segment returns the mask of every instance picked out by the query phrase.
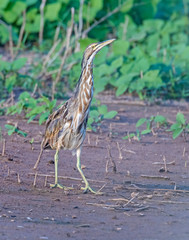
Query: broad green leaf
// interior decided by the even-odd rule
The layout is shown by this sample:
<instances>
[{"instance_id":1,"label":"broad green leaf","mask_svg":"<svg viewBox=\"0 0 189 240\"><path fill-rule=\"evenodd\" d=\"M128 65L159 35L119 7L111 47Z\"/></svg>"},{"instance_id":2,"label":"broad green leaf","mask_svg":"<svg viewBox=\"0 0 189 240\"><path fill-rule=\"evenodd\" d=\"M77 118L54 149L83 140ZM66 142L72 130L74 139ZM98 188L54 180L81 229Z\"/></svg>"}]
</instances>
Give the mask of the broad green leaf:
<instances>
[{"instance_id":1,"label":"broad green leaf","mask_svg":"<svg viewBox=\"0 0 189 240\"><path fill-rule=\"evenodd\" d=\"M132 66L133 68L134 63L132 61L131 63L125 64L123 64L122 68L121 66L120 72L124 75L130 73Z\"/></svg>"},{"instance_id":2,"label":"broad green leaf","mask_svg":"<svg viewBox=\"0 0 189 240\"><path fill-rule=\"evenodd\" d=\"M8 129L8 135L10 136L15 132L16 128L17 127L12 125L6 124L5 123L5 128Z\"/></svg>"},{"instance_id":3,"label":"broad green leaf","mask_svg":"<svg viewBox=\"0 0 189 240\"><path fill-rule=\"evenodd\" d=\"M170 130L171 131L173 131L177 129L180 129L181 125L180 127L180 123L175 123L171 125Z\"/></svg>"},{"instance_id":4,"label":"broad green leaf","mask_svg":"<svg viewBox=\"0 0 189 240\"><path fill-rule=\"evenodd\" d=\"M53 21L58 20L59 10L60 12L61 7L61 3L57 2L56 3L52 3L48 4L47 5L45 9L45 19L50 20L48 21Z\"/></svg>"},{"instance_id":5,"label":"broad green leaf","mask_svg":"<svg viewBox=\"0 0 189 240\"><path fill-rule=\"evenodd\" d=\"M91 110L89 116L90 114L90 117L94 118L98 118L99 116L99 114L97 110Z\"/></svg>"},{"instance_id":6,"label":"broad green leaf","mask_svg":"<svg viewBox=\"0 0 189 240\"><path fill-rule=\"evenodd\" d=\"M19 100L23 100L31 98L30 94L29 93L25 91L26 92L21 93L19 96Z\"/></svg>"},{"instance_id":7,"label":"broad green leaf","mask_svg":"<svg viewBox=\"0 0 189 240\"><path fill-rule=\"evenodd\" d=\"M133 6L133 4L134 0L129 0L125 1L125 2L121 8L121 12L125 12L123 13L130 11Z\"/></svg>"},{"instance_id":8,"label":"broad green leaf","mask_svg":"<svg viewBox=\"0 0 189 240\"><path fill-rule=\"evenodd\" d=\"M118 58L111 63L111 67L116 70L118 68L122 66L123 62L123 57L122 56Z\"/></svg>"},{"instance_id":9,"label":"broad green leaf","mask_svg":"<svg viewBox=\"0 0 189 240\"><path fill-rule=\"evenodd\" d=\"M178 112L176 116L176 121L179 123L184 125L186 122L186 120L184 116L181 112Z\"/></svg>"},{"instance_id":10,"label":"broad green leaf","mask_svg":"<svg viewBox=\"0 0 189 240\"><path fill-rule=\"evenodd\" d=\"M20 130L16 128L15 131L15 132L24 137L28 136L27 135L27 133Z\"/></svg>"},{"instance_id":11,"label":"broad green leaf","mask_svg":"<svg viewBox=\"0 0 189 240\"><path fill-rule=\"evenodd\" d=\"M152 88L156 88L156 89L164 85L163 81L162 80L159 76L158 78L159 70L151 70L147 72L146 72L143 78L142 79L144 82L146 87L150 89Z\"/></svg>"},{"instance_id":12,"label":"broad green leaf","mask_svg":"<svg viewBox=\"0 0 189 240\"><path fill-rule=\"evenodd\" d=\"M135 135L136 134L133 133L129 134L129 136L127 135L121 138L124 140L126 140L130 138L135 137Z\"/></svg>"},{"instance_id":13,"label":"broad green leaf","mask_svg":"<svg viewBox=\"0 0 189 240\"><path fill-rule=\"evenodd\" d=\"M14 60L12 63L12 70L18 70L22 68L26 63L27 62L27 58L21 58Z\"/></svg>"},{"instance_id":14,"label":"broad green leaf","mask_svg":"<svg viewBox=\"0 0 189 240\"><path fill-rule=\"evenodd\" d=\"M5 86L10 94L11 90L12 91L14 86L16 82L16 74L12 75L7 78L6 77Z\"/></svg>"},{"instance_id":15,"label":"broad green leaf","mask_svg":"<svg viewBox=\"0 0 189 240\"><path fill-rule=\"evenodd\" d=\"M0 71L10 71L11 67L11 64L9 62L3 61L1 58L0 60Z\"/></svg>"},{"instance_id":16,"label":"broad green leaf","mask_svg":"<svg viewBox=\"0 0 189 240\"><path fill-rule=\"evenodd\" d=\"M91 43L99 42L95 39L89 38L83 38L85 39L81 39L79 40L81 51L84 51L88 45L93 44Z\"/></svg>"},{"instance_id":17,"label":"broad green leaf","mask_svg":"<svg viewBox=\"0 0 189 240\"><path fill-rule=\"evenodd\" d=\"M29 123L34 120L37 115L36 113L36 115L32 115L28 120L27 123Z\"/></svg>"},{"instance_id":18,"label":"broad green leaf","mask_svg":"<svg viewBox=\"0 0 189 240\"><path fill-rule=\"evenodd\" d=\"M90 126L94 121L95 120L91 117L89 117L88 120L88 125Z\"/></svg>"},{"instance_id":19,"label":"broad green leaf","mask_svg":"<svg viewBox=\"0 0 189 240\"><path fill-rule=\"evenodd\" d=\"M146 58L144 57L140 59L133 65L132 71L131 69L132 72L136 72L140 73L142 71L144 72L149 69L150 65L149 60Z\"/></svg>"},{"instance_id":20,"label":"broad green leaf","mask_svg":"<svg viewBox=\"0 0 189 240\"><path fill-rule=\"evenodd\" d=\"M27 22L31 22L34 21L34 20L37 15L38 9L36 8L31 8L31 10L28 10L26 14L26 16Z\"/></svg>"},{"instance_id":21,"label":"broad green leaf","mask_svg":"<svg viewBox=\"0 0 189 240\"><path fill-rule=\"evenodd\" d=\"M111 112L106 112L108 113L104 114L104 118L106 119L110 119L114 118L117 114L117 111L109 111Z\"/></svg>"},{"instance_id":22,"label":"broad green leaf","mask_svg":"<svg viewBox=\"0 0 189 240\"><path fill-rule=\"evenodd\" d=\"M101 49L95 57L94 62L94 66L96 66L106 62L107 56L108 50L109 52L108 47L105 47ZM95 68L94 69L95 71Z\"/></svg>"},{"instance_id":23,"label":"broad green leaf","mask_svg":"<svg viewBox=\"0 0 189 240\"><path fill-rule=\"evenodd\" d=\"M9 0L1 0L0 7L0 9L5 9L9 2Z\"/></svg>"},{"instance_id":24,"label":"broad green leaf","mask_svg":"<svg viewBox=\"0 0 189 240\"><path fill-rule=\"evenodd\" d=\"M109 73L109 66L106 64L102 64L98 67L94 68L94 76L97 76L99 78L104 75L110 74Z\"/></svg>"},{"instance_id":25,"label":"broad green leaf","mask_svg":"<svg viewBox=\"0 0 189 240\"><path fill-rule=\"evenodd\" d=\"M87 22L90 22L94 20L97 13L101 8L101 4L103 4L102 0L92 0L94 5L95 6L91 6L91 4L89 8L87 4L84 4L83 7L83 17L86 21L87 19ZM95 32L95 29L94 30Z\"/></svg>"},{"instance_id":26,"label":"broad green leaf","mask_svg":"<svg viewBox=\"0 0 189 240\"><path fill-rule=\"evenodd\" d=\"M121 75L117 80L114 85L115 86L119 87L120 86L126 85L127 87L129 85L133 77L137 75L135 74L130 73L130 74L125 75Z\"/></svg>"},{"instance_id":27,"label":"broad green leaf","mask_svg":"<svg viewBox=\"0 0 189 240\"><path fill-rule=\"evenodd\" d=\"M117 41L113 42L112 46L113 45L112 49L113 47L113 53L116 55L122 55L126 56L126 53L129 47L129 42L124 40L115 40Z\"/></svg>"},{"instance_id":28,"label":"broad green leaf","mask_svg":"<svg viewBox=\"0 0 189 240\"><path fill-rule=\"evenodd\" d=\"M143 28L143 30L148 32L149 33L156 32L161 30L164 24L164 21L161 19L148 19L144 20L142 28Z\"/></svg>"},{"instance_id":29,"label":"broad green leaf","mask_svg":"<svg viewBox=\"0 0 189 240\"><path fill-rule=\"evenodd\" d=\"M103 0L90 0L91 6L97 9L98 11L102 9L103 5Z\"/></svg>"},{"instance_id":30,"label":"broad green leaf","mask_svg":"<svg viewBox=\"0 0 189 240\"><path fill-rule=\"evenodd\" d=\"M9 130L11 130L15 128L15 126L9 124L5 124L5 128Z\"/></svg>"},{"instance_id":31,"label":"broad green leaf","mask_svg":"<svg viewBox=\"0 0 189 240\"><path fill-rule=\"evenodd\" d=\"M155 116L154 120L155 122L163 124L167 122L166 118L165 117L161 115L156 115L158 116Z\"/></svg>"},{"instance_id":32,"label":"broad green leaf","mask_svg":"<svg viewBox=\"0 0 189 240\"><path fill-rule=\"evenodd\" d=\"M143 135L151 133L151 130L150 129L146 129L142 131L141 130L141 135Z\"/></svg>"},{"instance_id":33,"label":"broad green leaf","mask_svg":"<svg viewBox=\"0 0 189 240\"><path fill-rule=\"evenodd\" d=\"M172 135L173 139L175 139L183 132L183 128L179 128L174 130Z\"/></svg>"},{"instance_id":34,"label":"broad green leaf","mask_svg":"<svg viewBox=\"0 0 189 240\"><path fill-rule=\"evenodd\" d=\"M98 109L99 113L103 115L107 113L107 106L106 105L102 105L98 107Z\"/></svg>"},{"instance_id":35,"label":"broad green leaf","mask_svg":"<svg viewBox=\"0 0 189 240\"><path fill-rule=\"evenodd\" d=\"M102 77L97 77L99 78L95 77L94 85L94 89L95 89L94 95L96 95L100 92L104 91L105 87L109 81L109 77L105 77L106 76Z\"/></svg>"},{"instance_id":36,"label":"broad green leaf","mask_svg":"<svg viewBox=\"0 0 189 240\"><path fill-rule=\"evenodd\" d=\"M125 84L120 84L116 91L116 96L119 96L123 94L124 92L125 94L125 92L128 88L129 87L129 83L123 83Z\"/></svg>"},{"instance_id":37,"label":"broad green leaf","mask_svg":"<svg viewBox=\"0 0 189 240\"><path fill-rule=\"evenodd\" d=\"M3 12L3 16L6 22L11 23L15 22L18 17L20 17L20 16L25 9L26 8L26 4L24 2L20 1L15 1L12 6L10 10L10 8L7 10Z\"/></svg>"},{"instance_id":38,"label":"broad green leaf","mask_svg":"<svg viewBox=\"0 0 189 240\"><path fill-rule=\"evenodd\" d=\"M145 82L143 81L143 77L142 79L140 78L137 79L131 82L129 88L129 92L131 92L135 91L139 94L145 87Z\"/></svg>"},{"instance_id":39,"label":"broad green leaf","mask_svg":"<svg viewBox=\"0 0 189 240\"><path fill-rule=\"evenodd\" d=\"M43 105L41 106L37 106L28 113L26 115L27 118L32 117L30 116L35 116L44 112L45 110L45 106Z\"/></svg>"},{"instance_id":40,"label":"broad green leaf","mask_svg":"<svg viewBox=\"0 0 189 240\"><path fill-rule=\"evenodd\" d=\"M48 110L48 112L42 113L40 116L39 121L39 125L40 125L47 120L48 117L50 113Z\"/></svg>"},{"instance_id":41,"label":"broad green leaf","mask_svg":"<svg viewBox=\"0 0 189 240\"><path fill-rule=\"evenodd\" d=\"M15 131L15 129L10 130L8 131L8 135L11 136ZM16 127L15 126L15 128L16 128Z\"/></svg>"},{"instance_id":42,"label":"broad green leaf","mask_svg":"<svg viewBox=\"0 0 189 240\"><path fill-rule=\"evenodd\" d=\"M26 28L25 26L26 33L38 33L40 30L40 22L41 18L40 14L36 14L35 16L34 14L35 18L30 22L26 22Z\"/></svg>"},{"instance_id":43,"label":"broad green leaf","mask_svg":"<svg viewBox=\"0 0 189 240\"><path fill-rule=\"evenodd\" d=\"M147 120L146 118L141 118L137 121L136 126L137 127L139 127L144 124Z\"/></svg>"},{"instance_id":44,"label":"broad green leaf","mask_svg":"<svg viewBox=\"0 0 189 240\"><path fill-rule=\"evenodd\" d=\"M0 41L2 44L6 44L4 43L8 42L9 38L9 32L7 28L3 25L0 25ZM2 68L1 65L0 68Z\"/></svg>"},{"instance_id":45,"label":"broad green leaf","mask_svg":"<svg viewBox=\"0 0 189 240\"><path fill-rule=\"evenodd\" d=\"M26 0L27 7L28 6L30 6L36 3L38 0Z\"/></svg>"}]
</instances>

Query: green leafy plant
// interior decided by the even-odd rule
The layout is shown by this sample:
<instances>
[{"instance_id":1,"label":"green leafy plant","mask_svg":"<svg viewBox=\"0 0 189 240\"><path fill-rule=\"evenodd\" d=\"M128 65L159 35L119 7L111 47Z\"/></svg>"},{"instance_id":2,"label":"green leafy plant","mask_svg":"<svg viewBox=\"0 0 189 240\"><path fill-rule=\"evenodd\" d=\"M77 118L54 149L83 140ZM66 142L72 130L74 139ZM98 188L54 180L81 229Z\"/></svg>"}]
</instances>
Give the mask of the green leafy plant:
<instances>
[{"instance_id":1,"label":"green leafy plant","mask_svg":"<svg viewBox=\"0 0 189 240\"><path fill-rule=\"evenodd\" d=\"M49 79L52 83L61 62L62 44L65 40L62 36L66 36L67 29L70 21L70 8L74 7L75 10L74 21L79 27L82 19L82 29L77 30L78 34L76 42L80 42L80 52L77 44L75 44L75 33L71 37L71 44L69 53L66 58L62 73L63 80L58 83L57 87L65 92L68 90L73 89L80 73L80 65L78 64L81 60L82 51L92 42L102 41L110 37L110 32L113 32L117 40L113 43L111 48L105 48L96 56L94 73L95 77L95 94L110 88L114 89L117 96L127 93L137 94L141 99L148 98L155 99L159 97L168 98L186 98L189 96L188 67L189 43L188 45L188 8L183 12L183 2L163 0L145 1L142 5L140 0L124 0L119 3L113 0L106 2L102 0L94 1L84 1L82 7L79 0L74 1L62 0L46 1L44 6L43 17L40 10L42 9L41 2L34 0L26 1L14 0L2 0L0 7L0 44L4 45L11 41L10 35L12 36L13 48L19 43L21 30L23 30L23 35L21 39L20 48L24 47L29 49L38 54L36 59L33 60L34 63L27 67L25 71L30 73L23 76L17 74L19 69L23 69L22 65L24 61L23 58L17 59L10 63L0 60L0 65L3 66L2 81L8 92L11 92L15 87L19 86L25 89L29 88L32 89L36 83L40 87L42 82L44 95L49 95ZM41 73L44 68L44 58L38 55L48 52L53 45L53 51L49 51L48 60L45 67L48 78ZM38 36L43 31L43 42L39 41ZM57 93L56 97L62 97L61 93ZM41 19L44 23L44 30L41 25ZM8 69L8 74L3 75ZM82 15L81 14L81 7L83 8ZM42 81L37 81L33 79L39 79ZM89 31L88 26L92 26ZM77 49L73 47L77 45ZM12 69L10 73L10 65Z\"/></svg>"},{"instance_id":2,"label":"green leafy plant","mask_svg":"<svg viewBox=\"0 0 189 240\"><path fill-rule=\"evenodd\" d=\"M171 125L170 129L166 130L172 132L172 136L174 140L175 139L183 133L185 139L186 141L186 134L188 134L189 132L189 122L188 124L185 118L183 113L182 115L181 111L180 113L179 111L176 116L176 123L175 123Z\"/></svg>"},{"instance_id":3,"label":"green leafy plant","mask_svg":"<svg viewBox=\"0 0 189 240\"><path fill-rule=\"evenodd\" d=\"M183 113L179 112L178 112L176 116L176 122L172 124L168 123L167 118L161 115L153 116L152 115L150 119L146 118L140 118L136 124L136 133L129 133L122 139L128 139L137 138L139 141L141 137L141 135L152 133L153 135L157 135L156 131L160 128L164 127L164 130L167 131L172 132L172 138L175 139L183 133L183 135L186 141L186 136L189 132L189 124L186 119ZM145 126L143 130L138 129L142 126Z\"/></svg>"},{"instance_id":4,"label":"green leafy plant","mask_svg":"<svg viewBox=\"0 0 189 240\"><path fill-rule=\"evenodd\" d=\"M3 90L5 90L9 93L11 93L15 87L21 87L27 89L34 87L35 82L31 77L31 76L24 74L21 73L21 71L24 67L26 65L27 59L28 58L21 57L23 58L18 58L10 62L11 61L8 61L2 60L2 56L0 56L0 94L6 97L5 91Z\"/></svg>"},{"instance_id":5,"label":"green leafy plant","mask_svg":"<svg viewBox=\"0 0 189 240\"><path fill-rule=\"evenodd\" d=\"M33 98L28 92L23 92L19 97L19 101L14 105L9 107L7 110L7 114L12 114L10 115L18 114L22 114L20 113L24 112L26 118L28 118L28 123L35 119L38 115L39 117L39 124L41 124L46 121L46 120L51 112L52 114L53 109L56 105L56 100L49 100L47 97L43 96L37 99Z\"/></svg>"},{"instance_id":6,"label":"green leafy plant","mask_svg":"<svg viewBox=\"0 0 189 240\"><path fill-rule=\"evenodd\" d=\"M26 135L28 134L22 131L16 126L8 124L6 124L5 127L8 131L8 134L9 136L13 134L14 133L18 134L24 137L28 136Z\"/></svg>"},{"instance_id":7,"label":"green leafy plant","mask_svg":"<svg viewBox=\"0 0 189 240\"><path fill-rule=\"evenodd\" d=\"M163 126L167 126L167 120L164 116L160 115L155 115L157 116L152 116L148 119L149 118L141 118L137 121L136 126L136 134L134 133L129 134L124 137L123 138L123 139L136 138L139 140L141 139L141 135L145 135L151 133L154 135L156 135L156 130ZM138 129L142 126L145 126L143 130Z\"/></svg>"},{"instance_id":8,"label":"green leafy plant","mask_svg":"<svg viewBox=\"0 0 189 240\"><path fill-rule=\"evenodd\" d=\"M89 114L88 125L88 129L90 129L94 131L96 131L96 129L95 125L99 126L100 125L102 120L105 119L110 119L114 118L117 114L117 112L115 111L108 111L107 106L105 105L100 105L100 104L97 106L93 105L91 108L91 110Z\"/></svg>"}]
</instances>

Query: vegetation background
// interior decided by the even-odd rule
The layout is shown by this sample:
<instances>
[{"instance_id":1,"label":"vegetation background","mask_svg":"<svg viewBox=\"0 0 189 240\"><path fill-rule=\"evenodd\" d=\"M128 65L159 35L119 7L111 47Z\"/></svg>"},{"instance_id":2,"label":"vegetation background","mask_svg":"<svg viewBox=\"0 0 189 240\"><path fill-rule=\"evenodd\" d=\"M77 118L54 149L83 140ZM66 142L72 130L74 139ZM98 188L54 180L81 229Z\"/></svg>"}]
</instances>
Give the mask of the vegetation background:
<instances>
[{"instance_id":1,"label":"vegetation background","mask_svg":"<svg viewBox=\"0 0 189 240\"><path fill-rule=\"evenodd\" d=\"M111 88L117 97L123 94L129 94L153 101L159 98L164 99L187 99L189 95L189 56L189 0L80 0L28 0L24 1L18 0L1 0L0 5L0 107L0 114L23 114L31 121L37 118L40 124L44 122L57 104L55 99L65 99L70 96L80 75L82 54L85 48L91 43L113 38L117 39L111 46L103 49L97 55L94 62L95 90L95 95ZM116 111L108 112L106 105L102 105L94 98L92 109L90 113L89 125L91 129L94 122L98 123L104 118L112 118L116 115ZM15 125L11 130L9 125L9 131L15 131Z\"/></svg>"}]
</instances>

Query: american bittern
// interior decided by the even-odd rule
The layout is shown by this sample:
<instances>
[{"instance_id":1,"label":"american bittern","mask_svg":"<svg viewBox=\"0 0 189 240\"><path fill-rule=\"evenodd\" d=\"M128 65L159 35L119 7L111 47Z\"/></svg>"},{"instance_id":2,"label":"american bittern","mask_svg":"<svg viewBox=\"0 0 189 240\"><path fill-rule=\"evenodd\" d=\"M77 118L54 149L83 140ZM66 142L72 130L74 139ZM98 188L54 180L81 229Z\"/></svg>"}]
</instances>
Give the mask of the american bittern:
<instances>
[{"instance_id":1,"label":"american bittern","mask_svg":"<svg viewBox=\"0 0 189 240\"><path fill-rule=\"evenodd\" d=\"M102 42L98 43L94 43L88 46L85 51L83 56L82 65L82 71L73 96L67 101L57 110L50 115L46 122L46 126L45 135L43 140L41 144L41 151L39 155L38 159L34 167L36 169L40 160L42 153L44 148L49 145L53 149L57 149L54 157L55 167L55 184L49 185L52 187L67 188L58 183L58 153L60 148L72 150L72 151L76 152L77 158L77 168L81 175L83 180L85 183L84 192L91 191L92 193L96 193L89 185L88 181L85 177L81 168L80 157L82 144L85 138L87 124L91 101L93 96L93 60L97 52L105 46L113 42L116 39L112 39Z\"/></svg>"}]
</instances>

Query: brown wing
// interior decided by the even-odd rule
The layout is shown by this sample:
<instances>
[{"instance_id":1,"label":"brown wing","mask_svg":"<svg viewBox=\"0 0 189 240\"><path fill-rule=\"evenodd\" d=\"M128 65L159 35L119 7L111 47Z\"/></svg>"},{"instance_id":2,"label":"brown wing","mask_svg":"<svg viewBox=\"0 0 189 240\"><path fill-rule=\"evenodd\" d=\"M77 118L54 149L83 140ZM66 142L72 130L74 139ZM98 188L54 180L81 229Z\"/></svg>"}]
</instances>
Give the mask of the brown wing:
<instances>
[{"instance_id":1,"label":"brown wing","mask_svg":"<svg viewBox=\"0 0 189 240\"><path fill-rule=\"evenodd\" d=\"M57 142L58 138L58 134L60 130L64 127L64 125L67 121L68 117L69 103L71 99L68 100L68 101L63 104L60 108L51 114L48 118L46 122L46 127L45 134L43 142L43 148L48 147L49 144L52 147L50 148L54 148L57 146L55 146Z\"/></svg>"}]
</instances>

